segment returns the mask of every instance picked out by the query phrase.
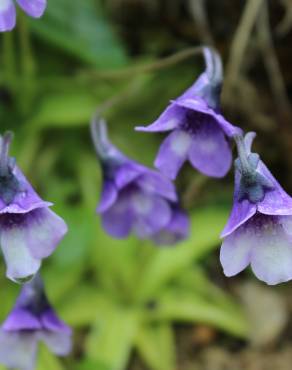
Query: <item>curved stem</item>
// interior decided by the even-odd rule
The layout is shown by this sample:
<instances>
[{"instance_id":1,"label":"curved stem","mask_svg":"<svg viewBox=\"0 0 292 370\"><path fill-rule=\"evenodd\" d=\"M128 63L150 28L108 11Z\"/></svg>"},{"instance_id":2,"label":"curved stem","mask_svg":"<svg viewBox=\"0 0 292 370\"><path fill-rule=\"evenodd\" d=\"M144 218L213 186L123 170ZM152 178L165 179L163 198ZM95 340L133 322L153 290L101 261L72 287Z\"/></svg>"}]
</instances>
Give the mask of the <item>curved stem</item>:
<instances>
[{"instance_id":1,"label":"curved stem","mask_svg":"<svg viewBox=\"0 0 292 370\"><path fill-rule=\"evenodd\" d=\"M128 67L118 70L95 72L96 71L89 72L90 78L94 77L96 78L115 79L132 77L137 74L153 72L176 65L176 64L189 58L189 57L201 54L204 48L200 46L194 47L183 50L162 59L147 64L134 66L135 67Z\"/></svg>"}]
</instances>

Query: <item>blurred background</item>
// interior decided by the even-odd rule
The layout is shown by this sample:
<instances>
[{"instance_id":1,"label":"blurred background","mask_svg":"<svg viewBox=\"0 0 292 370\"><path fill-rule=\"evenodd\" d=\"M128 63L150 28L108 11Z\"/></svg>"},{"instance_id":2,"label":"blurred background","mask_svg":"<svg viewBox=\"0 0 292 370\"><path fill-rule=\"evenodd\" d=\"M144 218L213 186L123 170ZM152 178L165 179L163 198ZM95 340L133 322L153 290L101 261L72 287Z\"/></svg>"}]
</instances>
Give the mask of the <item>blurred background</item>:
<instances>
[{"instance_id":1,"label":"blurred background","mask_svg":"<svg viewBox=\"0 0 292 370\"><path fill-rule=\"evenodd\" d=\"M149 242L141 242L134 238L116 242L102 231L95 209L100 194L101 172L90 141L88 123L95 109L102 106L108 123L112 141L129 156L151 167L162 136L134 132L134 126L151 123L167 105L169 100L181 94L202 72L203 58L192 55L192 47L204 44L214 45L222 55L225 69L225 81L222 97L222 108L226 118L246 131L253 130L258 133L255 148L286 190L292 194L292 112L290 103L292 90L292 31L292 0L286 0L219 0L48 0L48 8L42 20L32 20L19 11L17 26L14 31L0 35L0 111L1 131L12 129L15 133L12 151L23 171L43 198L55 203L54 209L68 222L69 232L53 256L44 262L42 270L50 299L62 318L74 328L74 350L68 358L58 360L42 346L38 360L38 370L286 370L291 369L292 356L291 283L270 288L258 281L248 270L233 278L224 278L219 262L220 232L228 217L232 201L233 173L223 180L207 179L186 165L177 183L183 204L190 214L192 226L190 239L172 248L157 248ZM20 288L4 278L5 270L2 262L0 277L0 319L4 320Z\"/></svg>"}]
</instances>

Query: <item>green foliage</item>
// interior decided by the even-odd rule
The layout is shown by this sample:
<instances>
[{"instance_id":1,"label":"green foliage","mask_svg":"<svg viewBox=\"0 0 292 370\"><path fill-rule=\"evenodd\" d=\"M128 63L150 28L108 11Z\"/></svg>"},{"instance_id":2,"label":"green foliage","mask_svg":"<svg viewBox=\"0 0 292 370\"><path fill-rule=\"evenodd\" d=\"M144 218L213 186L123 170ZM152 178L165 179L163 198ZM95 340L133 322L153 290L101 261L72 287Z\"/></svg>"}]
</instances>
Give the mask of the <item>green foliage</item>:
<instances>
[{"instance_id":1,"label":"green foliage","mask_svg":"<svg viewBox=\"0 0 292 370\"><path fill-rule=\"evenodd\" d=\"M68 0L51 0L44 16L41 22L30 21L30 25L34 33L44 40L56 45L65 51L68 51L82 60L98 66L118 67L126 63L126 55L123 48L120 44L101 8L100 4L92 0L88 0L80 2Z\"/></svg>"},{"instance_id":2,"label":"green foliage","mask_svg":"<svg viewBox=\"0 0 292 370\"><path fill-rule=\"evenodd\" d=\"M116 35L104 11L97 1L50 0L45 17L38 21L29 20L31 35L26 41L28 48L9 36L2 37L2 50L0 87L6 94L0 102L0 116L3 129L15 129L16 137L13 149L19 164L43 198L55 202L55 209L69 224L69 232L53 256L44 262L42 270L50 299L64 320L74 327L74 352L66 359L55 359L43 345L39 354L37 370L122 370L128 367L134 350L151 370L175 370L176 364L175 331L172 324L186 323L191 324L202 323L213 326L237 337L244 338L248 330L246 319L240 308L230 296L212 282L203 263L219 244L219 235L228 215L227 207L208 204L208 199L198 207L189 207L192 225L190 238L176 247L156 249L150 242L140 242L133 237L122 241L113 240L103 232L94 210L101 190L100 170L89 139L88 123L96 107L109 101L115 103L104 114L109 120L111 138L116 144L129 155L147 164L152 164L159 140L158 136L136 133L133 125L149 123L161 111L169 99L180 93L196 76L193 66L186 63L155 74L139 75L135 73L124 78L108 73L107 79L94 73L128 64L128 69L138 63L127 58L125 48ZM12 305L19 288L4 278L4 267L2 263L0 278L0 316L3 320ZM32 60L33 69L24 68ZM22 33L23 22L15 33ZM67 73L63 63L69 64ZM183 185L179 190L185 192Z\"/></svg>"}]
</instances>

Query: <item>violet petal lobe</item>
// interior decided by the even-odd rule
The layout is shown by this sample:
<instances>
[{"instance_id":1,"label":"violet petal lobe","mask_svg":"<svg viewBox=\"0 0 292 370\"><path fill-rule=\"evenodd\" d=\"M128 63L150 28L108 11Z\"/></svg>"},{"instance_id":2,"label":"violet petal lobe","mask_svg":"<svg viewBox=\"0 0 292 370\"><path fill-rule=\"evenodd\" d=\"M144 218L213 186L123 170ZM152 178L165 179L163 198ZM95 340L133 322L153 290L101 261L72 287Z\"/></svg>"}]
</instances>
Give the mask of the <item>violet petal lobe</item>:
<instances>
[{"instance_id":1,"label":"violet petal lobe","mask_svg":"<svg viewBox=\"0 0 292 370\"><path fill-rule=\"evenodd\" d=\"M158 118L158 119L151 124L151 125L144 127L145 126L141 126L134 128L138 131L151 132L161 132L170 131L179 127L183 121L185 116L186 110L180 107L173 104L170 104L165 110Z\"/></svg>"},{"instance_id":2,"label":"violet petal lobe","mask_svg":"<svg viewBox=\"0 0 292 370\"><path fill-rule=\"evenodd\" d=\"M178 172L187 158L188 154L190 148L192 143L192 139L191 135L187 132L183 130L175 130L169 134L163 142L160 148L155 161L155 167L160 170L163 174L171 179L175 179Z\"/></svg>"},{"instance_id":3,"label":"violet petal lobe","mask_svg":"<svg viewBox=\"0 0 292 370\"><path fill-rule=\"evenodd\" d=\"M11 213L26 213L33 210L37 208L46 207L52 205L52 203L43 201L34 190L21 171L16 165L13 170L13 174L18 182L21 190L16 194L12 202L8 205L0 198L0 214Z\"/></svg>"},{"instance_id":4,"label":"violet petal lobe","mask_svg":"<svg viewBox=\"0 0 292 370\"><path fill-rule=\"evenodd\" d=\"M0 3L0 32L10 31L15 27L16 21L16 13L15 6L12 0L2 0Z\"/></svg>"},{"instance_id":5,"label":"violet petal lobe","mask_svg":"<svg viewBox=\"0 0 292 370\"><path fill-rule=\"evenodd\" d=\"M23 228L23 237L26 241L32 256L36 258L41 259L48 257L52 253L63 238L67 231L67 226L63 219L54 212L48 208L42 208L33 211L26 215L26 220L25 225Z\"/></svg>"},{"instance_id":6,"label":"violet petal lobe","mask_svg":"<svg viewBox=\"0 0 292 370\"><path fill-rule=\"evenodd\" d=\"M187 238L189 234L190 224L189 219L186 213L180 209L174 209L172 215L171 219L167 226L161 230L156 234L152 237L153 241L158 245L165 246L171 246Z\"/></svg>"},{"instance_id":7,"label":"violet petal lobe","mask_svg":"<svg viewBox=\"0 0 292 370\"><path fill-rule=\"evenodd\" d=\"M205 117L204 121L205 120L210 120L219 127L223 131L225 135L231 138L232 137L237 134L241 134L242 130L236 126L233 125L226 120L221 114L214 112L214 110L207 105L206 101L199 97L192 99L178 99L173 101L173 103L182 108L186 110L190 110L199 113L197 114Z\"/></svg>"},{"instance_id":8,"label":"violet petal lobe","mask_svg":"<svg viewBox=\"0 0 292 370\"><path fill-rule=\"evenodd\" d=\"M107 180L105 180L103 184L102 193L100 199L100 201L96 209L97 213L101 213L105 211L111 207L115 202L116 201L118 196L118 192L116 187L113 181Z\"/></svg>"},{"instance_id":9,"label":"violet petal lobe","mask_svg":"<svg viewBox=\"0 0 292 370\"><path fill-rule=\"evenodd\" d=\"M45 0L16 0L20 7L30 16L36 18L38 18L42 16L45 10L47 5L47 1Z\"/></svg>"},{"instance_id":10,"label":"violet petal lobe","mask_svg":"<svg viewBox=\"0 0 292 370\"><path fill-rule=\"evenodd\" d=\"M42 326L45 330L53 332L60 332L68 334L71 334L72 332L71 328L67 325L61 320L59 318L51 307L47 307L42 313L40 317L40 320L42 324Z\"/></svg>"},{"instance_id":11,"label":"violet petal lobe","mask_svg":"<svg viewBox=\"0 0 292 370\"><path fill-rule=\"evenodd\" d=\"M222 177L226 175L231 166L232 156L230 145L226 139L221 129L210 120L206 120L200 125L198 125L196 131L192 136L192 140L189 152L189 159L193 166L205 175L215 177Z\"/></svg>"},{"instance_id":12,"label":"violet petal lobe","mask_svg":"<svg viewBox=\"0 0 292 370\"><path fill-rule=\"evenodd\" d=\"M167 178L158 172L149 170L143 174L136 180L136 184L145 192L154 194L159 195L173 202L177 201L177 196L175 187L173 183Z\"/></svg>"},{"instance_id":13,"label":"violet petal lobe","mask_svg":"<svg viewBox=\"0 0 292 370\"><path fill-rule=\"evenodd\" d=\"M119 166L115 171L114 180L116 185L119 190L123 188L135 180L141 175L146 172L147 172L147 169L134 161L128 160L127 162Z\"/></svg>"},{"instance_id":14,"label":"violet petal lobe","mask_svg":"<svg viewBox=\"0 0 292 370\"><path fill-rule=\"evenodd\" d=\"M130 208L129 204L129 200L128 200L126 195L121 194L115 204L106 211L101 215L102 221L102 225L106 232L112 236L118 238L126 238L132 230L133 220L133 215Z\"/></svg>"},{"instance_id":15,"label":"violet petal lobe","mask_svg":"<svg viewBox=\"0 0 292 370\"><path fill-rule=\"evenodd\" d=\"M15 307L10 313L2 325L2 328L6 331L10 331L33 330L38 330L42 328L41 324L39 320L35 315L34 313L30 312L30 310L20 307Z\"/></svg>"},{"instance_id":16,"label":"violet petal lobe","mask_svg":"<svg viewBox=\"0 0 292 370\"><path fill-rule=\"evenodd\" d=\"M246 199L242 200L239 200L239 196L240 184L241 176L238 170L236 168L235 175L235 186L233 203L233 207L227 223L223 230L221 234L221 239L229 235L251 218L257 212L257 208L256 204L250 202Z\"/></svg>"},{"instance_id":17,"label":"violet petal lobe","mask_svg":"<svg viewBox=\"0 0 292 370\"><path fill-rule=\"evenodd\" d=\"M268 169L262 161L260 161L257 168L258 172L268 179L272 183L274 187L272 190L266 191L264 198L257 206L259 212L268 215L292 215L292 198L285 192L281 186Z\"/></svg>"}]
</instances>

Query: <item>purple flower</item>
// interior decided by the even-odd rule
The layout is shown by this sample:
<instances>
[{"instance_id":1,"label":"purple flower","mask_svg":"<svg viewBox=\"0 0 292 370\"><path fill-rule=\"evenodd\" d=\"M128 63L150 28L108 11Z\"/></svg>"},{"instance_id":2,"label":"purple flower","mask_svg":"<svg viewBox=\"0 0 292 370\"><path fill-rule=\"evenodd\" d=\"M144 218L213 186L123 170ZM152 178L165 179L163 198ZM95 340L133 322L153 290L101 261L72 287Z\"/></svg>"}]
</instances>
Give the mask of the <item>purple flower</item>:
<instances>
[{"instance_id":1,"label":"purple flower","mask_svg":"<svg viewBox=\"0 0 292 370\"><path fill-rule=\"evenodd\" d=\"M0 32L11 31L15 27L16 21L16 10L14 0L0 0ZM47 4L47 0L15 0L18 4L23 10L26 13L31 17L38 18L42 16L45 10Z\"/></svg>"},{"instance_id":2,"label":"purple flower","mask_svg":"<svg viewBox=\"0 0 292 370\"><path fill-rule=\"evenodd\" d=\"M258 278L268 284L272 285L292 279L292 199L282 188L256 153L251 153L251 146L255 133L248 133L243 141L242 136L235 137L238 149L239 157L236 161L234 204L229 220L222 233L223 241L220 253L220 259L226 276L234 276L243 270L250 264L253 271Z\"/></svg>"},{"instance_id":3,"label":"purple flower","mask_svg":"<svg viewBox=\"0 0 292 370\"><path fill-rule=\"evenodd\" d=\"M12 137L10 133L6 133L2 138L0 135L0 243L7 266L7 277L14 281L20 282L32 277L36 273L40 267L42 259L47 257L52 253L67 231L67 227L65 221L48 208L53 204L44 201L38 196L15 163L14 159L10 157L8 153L11 139Z\"/></svg>"},{"instance_id":4,"label":"purple flower","mask_svg":"<svg viewBox=\"0 0 292 370\"><path fill-rule=\"evenodd\" d=\"M107 138L105 122L101 120L98 122L93 121L91 128L92 137L95 147L97 153L102 165L104 180L100 202L97 208L97 212L101 214L102 224L107 233L116 238L124 238L133 232L141 239L150 238L154 239L158 238L162 240L159 233L164 231L171 235L171 242L182 239L187 234L186 229L187 229L185 216L179 216L177 194L174 186L172 182L159 173L131 160L125 156L112 145Z\"/></svg>"},{"instance_id":5,"label":"purple flower","mask_svg":"<svg viewBox=\"0 0 292 370\"><path fill-rule=\"evenodd\" d=\"M189 230L190 226L189 219L186 213L176 205L172 207L172 216L169 223L161 230L157 233L152 236L153 241L158 245L166 246L170 246L175 244L182 240L186 239L189 234Z\"/></svg>"},{"instance_id":6,"label":"purple flower","mask_svg":"<svg viewBox=\"0 0 292 370\"><path fill-rule=\"evenodd\" d=\"M205 72L201 74L197 81L182 95L171 103L155 122L146 127L136 127L137 130L149 132L162 132L171 131L162 144L155 161L155 165L159 170L170 178L175 179L178 172L186 160L190 161L193 167L208 176L217 177L223 177L228 171L231 165L232 155L229 140L234 134L241 132L239 128L232 126L220 113L220 105L219 101L222 82L222 69L221 60L218 54L210 48L204 48L204 55L207 66Z\"/></svg>"},{"instance_id":7,"label":"purple flower","mask_svg":"<svg viewBox=\"0 0 292 370\"><path fill-rule=\"evenodd\" d=\"M59 356L65 356L71 351L71 329L59 319L50 304L46 296L41 278L37 274L34 279L28 283L24 284L20 294L13 309L4 322L0 330L0 363L10 368L16 368L22 370L31 370L35 368L38 342L43 341L53 353Z\"/></svg>"}]
</instances>

